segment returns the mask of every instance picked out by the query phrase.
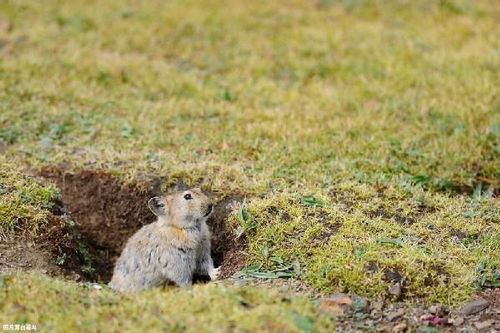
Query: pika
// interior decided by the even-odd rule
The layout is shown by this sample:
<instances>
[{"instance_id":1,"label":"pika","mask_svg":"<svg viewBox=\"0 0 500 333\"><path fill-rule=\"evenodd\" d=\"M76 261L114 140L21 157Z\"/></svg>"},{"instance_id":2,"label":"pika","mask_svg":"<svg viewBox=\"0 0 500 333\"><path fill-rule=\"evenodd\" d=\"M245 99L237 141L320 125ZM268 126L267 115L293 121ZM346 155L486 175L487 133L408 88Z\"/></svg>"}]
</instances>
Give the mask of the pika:
<instances>
[{"instance_id":1,"label":"pika","mask_svg":"<svg viewBox=\"0 0 500 333\"><path fill-rule=\"evenodd\" d=\"M191 285L194 274L209 276L212 281L218 278L219 268L215 269L211 254L211 235L206 222L213 210L213 204L200 188L195 188L161 197L154 197L148 201L148 207L158 218L156 222L144 226L130 238L116 263L110 287L118 291L136 291L161 286L167 283L172 282L181 287Z\"/></svg>"}]
</instances>

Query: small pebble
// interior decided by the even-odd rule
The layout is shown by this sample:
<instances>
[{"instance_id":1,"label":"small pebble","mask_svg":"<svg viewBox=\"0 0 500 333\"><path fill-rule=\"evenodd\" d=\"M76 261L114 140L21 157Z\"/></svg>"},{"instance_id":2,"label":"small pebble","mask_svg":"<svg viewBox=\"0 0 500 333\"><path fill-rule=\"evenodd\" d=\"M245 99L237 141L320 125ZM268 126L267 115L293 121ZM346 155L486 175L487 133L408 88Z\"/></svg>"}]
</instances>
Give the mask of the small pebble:
<instances>
[{"instance_id":1,"label":"small pebble","mask_svg":"<svg viewBox=\"0 0 500 333\"><path fill-rule=\"evenodd\" d=\"M404 309L399 309L399 310L392 312L388 313L386 316L389 321L394 321L394 320L399 318L404 315L405 312Z\"/></svg>"},{"instance_id":2,"label":"small pebble","mask_svg":"<svg viewBox=\"0 0 500 333\"><path fill-rule=\"evenodd\" d=\"M480 322L478 322L474 323L475 327L479 330L487 328L494 324L494 320L492 319L484 321Z\"/></svg>"},{"instance_id":3,"label":"small pebble","mask_svg":"<svg viewBox=\"0 0 500 333\"><path fill-rule=\"evenodd\" d=\"M460 313L465 316L475 314L482 311L488 307L489 306L489 302L487 300L483 299L478 299L466 305L461 309Z\"/></svg>"},{"instance_id":4,"label":"small pebble","mask_svg":"<svg viewBox=\"0 0 500 333\"><path fill-rule=\"evenodd\" d=\"M433 305L429 308L429 312L432 314L438 315L442 315L443 313L443 305L441 304L437 304Z\"/></svg>"},{"instance_id":5,"label":"small pebble","mask_svg":"<svg viewBox=\"0 0 500 333\"><path fill-rule=\"evenodd\" d=\"M452 320L452 324L455 326L459 326L463 324L465 320L463 317L457 317Z\"/></svg>"},{"instance_id":6,"label":"small pebble","mask_svg":"<svg viewBox=\"0 0 500 333\"><path fill-rule=\"evenodd\" d=\"M401 295L401 287L399 283L394 284L389 290L389 292L390 294L395 296L398 297Z\"/></svg>"}]
</instances>

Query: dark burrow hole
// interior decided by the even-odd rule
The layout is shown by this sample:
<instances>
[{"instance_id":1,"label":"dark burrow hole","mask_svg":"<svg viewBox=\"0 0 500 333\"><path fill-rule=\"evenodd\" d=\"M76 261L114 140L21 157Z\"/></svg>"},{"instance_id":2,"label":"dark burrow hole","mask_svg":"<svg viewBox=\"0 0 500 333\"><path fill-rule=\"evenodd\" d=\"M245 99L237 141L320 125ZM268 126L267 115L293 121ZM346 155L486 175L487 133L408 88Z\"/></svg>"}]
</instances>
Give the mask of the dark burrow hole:
<instances>
[{"instance_id":1,"label":"dark burrow hole","mask_svg":"<svg viewBox=\"0 0 500 333\"><path fill-rule=\"evenodd\" d=\"M54 213L57 219L66 221L58 233L48 232L40 239L52 251L52 260L68 275L76 276L77 280L106 283L111 279L114 264L129 237L144 225L154 222L156 217L148 210L147 199L160 194L160 186L165 179L151 177L141 186L124 184L115 177L103 171L89 170L71 174L62 169L51 168L42 170L41 176L55 183L61 191L62 202L55 205ZM207 222L212 233L212 255L216 267L221 266L221 278L228 278L244 266L245 257L244 252L245 244L243 239L236 239L227 226L227 220L234 204L242 201L242 196L234 196L219 198L212 194L216 204L214 212Z\"/></svg>"}]
</instances>

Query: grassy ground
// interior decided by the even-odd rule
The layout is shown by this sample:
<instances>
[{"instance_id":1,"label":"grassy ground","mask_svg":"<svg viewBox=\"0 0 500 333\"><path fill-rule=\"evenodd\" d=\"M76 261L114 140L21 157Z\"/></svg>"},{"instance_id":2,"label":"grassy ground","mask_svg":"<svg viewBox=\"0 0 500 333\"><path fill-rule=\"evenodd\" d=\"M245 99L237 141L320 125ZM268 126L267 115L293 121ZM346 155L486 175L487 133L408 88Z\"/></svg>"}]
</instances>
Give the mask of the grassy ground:
<instances>
[{"instance_id":1,"label":"grassy ground","mask_svg":"<svg viewBox=\"0 0 500 333\"><path fill-rule=\"evenodd\" d=\"M343 290L373 297L384 296L395 281L404 284L406 299L457 305L485 284L498 282L494 275L500 268L500 210L498 205L500 136L499 63L500 36L497 25L500 9L494 0L390 1L147 1L5 1L0 4L0 150L13 166L29 166L32 170L56 164L68 169L102 168L131 183L147 172L167 177L169 184L180 178L192 185L200 184L222 195L246 194L248 203L228 221L249 240L249 275L265 275L276 269L326 293ZM38 225L56 189L35 185L10 171L2 159L0 167L1 232L13 232L15 226L26 222ZM70 283L34 276L14 278L15 293L27 296L22 284L57 288L77 307L76 296L96 293L83 288L70 292ZM161 309L169 310L168 298L173 301L183 293L198 293L202 299L241 292L201 286L192 290L152 296ZM144 304L153 293L112 305L108 311L102 303L91 316L108 316L110 310L127 319L135 301ZM282 310L279 304L268 305L289 323L294 302ZM53 299L53 309L64 309L55 292L47 292L47 299ZM254 290L258 303L275 302L261 291ZM39 320L49 323L59 320L55 310ZM240 311L230 308L228 316L239 322ZM214 321L217 310L195 325ZM14 299L6 311L16 311ZM307 306L304 315L313 314ZM4 191L15 186L17 192Z\"/></svg>"},{"instance_id":2,"label":"grassy ground","mask_svg":"<svg viewBox=\"0 0 500 333\"><path fill-rule=\"evenodd\" d=\"M17 233L28 232L35 236L38 233L39 229L49 223L49 218L51 214L50 210L53 206L54 202L60 196L57 188L51 186L43 185L35 181L30 177L23 176L18 170L18 166L7 162L4 157L0 156L0 239L4 238L13 233Z\"/></svg>"},{"instance_id":3,"label":"grassy ground","mask_svg":"<svg viewBox=\"0 0 500 333\"><path fill-rule=\"evenodd\" d=\"M3 309L0 313L0 321L4 323L38 323L38 330L63 332L90 331L113 331L142 332L146 331L191 332L217 332L238 330L249 332L262 331L291 332L321 330L331 330L333 326L332 319L320 314L314 305L305 298L291 297L280 292L253 288L240 288L213 284L202 286L196 286L187 290L174 289L163 291L154 290L136 295L119 295L109 290L96 290L91 286L76 286L65 281L52 279L38 275L29 275L0 280L1 283L8 286L8 293L0 297L14 305Z\"/></svg>"}]
</instances>

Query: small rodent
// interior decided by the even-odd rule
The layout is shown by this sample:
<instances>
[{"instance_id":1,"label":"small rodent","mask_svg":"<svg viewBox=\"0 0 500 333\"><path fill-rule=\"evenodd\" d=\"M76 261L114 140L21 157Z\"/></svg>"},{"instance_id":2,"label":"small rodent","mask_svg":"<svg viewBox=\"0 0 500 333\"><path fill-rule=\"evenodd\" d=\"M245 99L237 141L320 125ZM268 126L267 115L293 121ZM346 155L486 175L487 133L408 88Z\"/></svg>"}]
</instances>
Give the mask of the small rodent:
<instances>
[{"instance_id":1,"label":"small rodent","mask_svg":"<svg viewBox=\"0 0 500 333\"><path fill-rule=\"evenodd\" d=\"M211 280L215 280L219 273L219 268L215 269L211 255L211 236L206 221L212 212L214 205L199 187L161 197L155 197L149 200L148 205L151 210L158 218L156 222L144 226L130 238L116 263L110 287L118 291L134 291L161 286L169 282L173 282L177 285L182 287L192 284L193 274L208 275Z\"/></svg>"}]
</instances>

